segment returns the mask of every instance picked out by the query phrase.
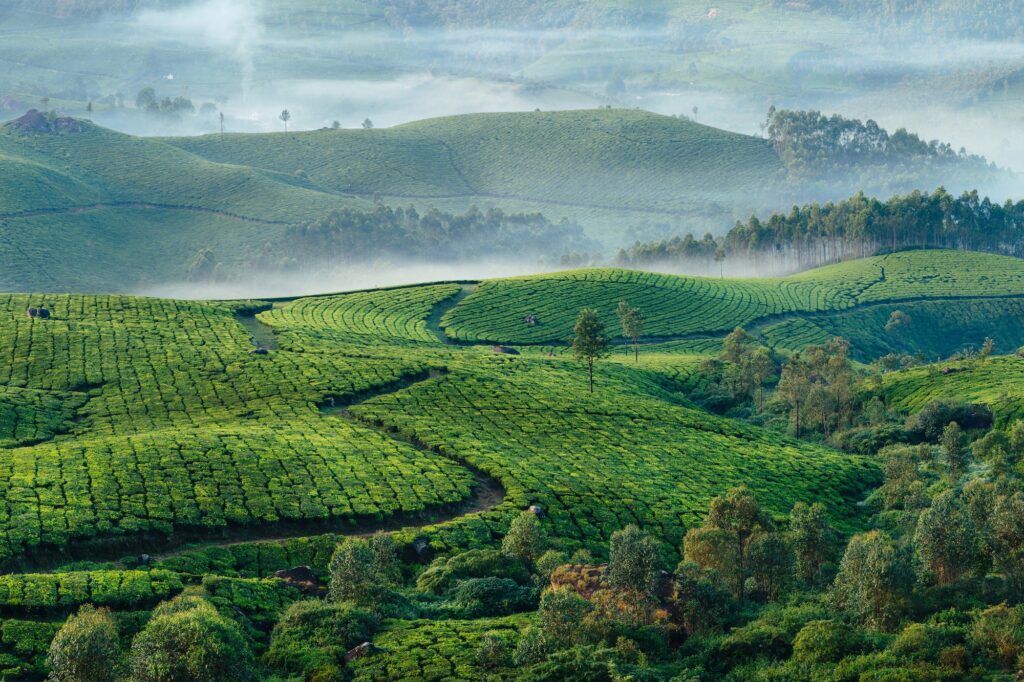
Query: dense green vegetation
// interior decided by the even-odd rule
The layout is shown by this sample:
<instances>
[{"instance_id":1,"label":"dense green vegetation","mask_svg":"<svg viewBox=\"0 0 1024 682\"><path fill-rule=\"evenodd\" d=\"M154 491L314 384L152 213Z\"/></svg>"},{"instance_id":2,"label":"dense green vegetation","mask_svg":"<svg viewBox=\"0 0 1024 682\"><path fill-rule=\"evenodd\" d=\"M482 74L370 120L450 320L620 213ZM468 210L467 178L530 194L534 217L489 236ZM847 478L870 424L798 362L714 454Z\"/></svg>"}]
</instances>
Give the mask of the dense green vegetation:
<instances>
[{"instance_id":1,"label":"dense green vegetation","mask_svg":"<svg viewBox=\"0 0 1024 682\"><path fill-rule=\"evenodd\" d=\"M0 167L6 179L0 193L0 253L7 289L133 291L164 282L230 280L253 268L273 272L341 268L378 259L457 262L514 257L517 262L554 264L569 254L593 254L652 228L660 237L685 223L719 231L736 219L820 194L803 176L822 177L851 166L849 147L814 126L832 126L831 120L815 120L784 136L789 147L777 153L769 141L635 109L596 110L455 116L372 130L329 129L275 134L214 134L198 137L138 138L107 130L90 122L33 111L0 127ZM642 265L713 259L720 246L728 257L753 257L798 267L910 245L1004 250L1019 221L1017 205L994 206L971 193L958 200L940 193L893 199L886 204L861 198L736 227L720 244L687 241L635 246L619 255L620 263ZM913 139L911 162L900 149L873 151L885 169L870 172L882 192L957 182L954 171L969 173L980 162ZM943 162L930 174L906 174L922 155ZM815 139L813 149L793 141Z\"/></svg>"},{"instance_id":2,"label":"dense green vegetation","mask_svg":"<svg viewBox=\"0 0 1024 682\"><path fill-rule=\"evenodd\" d=\"M448 334L458 339L518 343L546 343L564 341L575 314L585 305L596 307L607 320L612 318L618 301L625 300L635 306L644 301L645 334L655 338L720 332L787 313L835 312L865 304L942 297L978 298L1024 294L1024 268L1017 259L982 254L947 251L903 252L831 266L780 279L723 279L662 275L614 269L598 269L487 281L441 320ZM535 324L525 320L535 315Z\"/></svg>"},{"instance_id":3,"label":"dense green vegetation","mask_svg":"<svg viewBox=\"0 0 1024 682\"><path fill-rule=\"evenodd\" d=\"M1020 359L989 354L1015 347L1022 271L1015 259L979 254L915 251L847 263L780 280L716 280L600 270L527 278L413 286L276 302L192 302L111 296L9 295L0 302L0 337L4 338L2 558L8 572L0 581L0 663L10 679L39 680L47 670L92 670L92 651L124 662L116 671L134 680L154 679L153 666L180 667L187 679L514 679L610 679L612 670L649 679L812 679L839 660L852 671L912 666L913 655L888 632L942 626L944 648L962 646L988 672L1003 665L985 653L1001 622L984 607L1017 598L997 546L975 549L967 569L948 579L917 513L946 500L945 428L954 419L977 445L955 469L981 486L1016 471L1012 375ZM911 352L945 353L934 332L976 342L982 351L934 367L887 372ZM864 562L893 561L891 591L865 603ZM925 562L920 587L902 581L904 552L918 552ZM936 620L956 599L945 585L960 579L968 599L955 621ZM850 638L819 654L821 645L841 618ZM985 436L993 417L978 405L935 403L937 397L991 405L998 429ZM470 323L485 345L450 339ZM548 345L491 347L522 340L520 327ZM869 362L883 355L875 379L847 356ZM923 488L909 479L905 457L916 457ZM51 310L49 320L26 316L29 306ZM308 565L300 580L273 573ZM679 334L704 336L651 343L653 338ZM721 334L742 319L752 331ZM487 314L509 310L515 327ZM593 358L593 393L588 390L587 362ZM527 285L530 305L515 302Z\"/></svg>"},{"instance_id":4,"label":"dense green vegetation","mask_svg":"<svg viewBox=\"0 0 1024 682\"><path fill-rule=\"evenodd\" d=\"M795 270L852 258L861 258L882 252L913 248L938 248L971 250L1020 256L1019 238L1024 202L997 204L973 191L956 198L941 188L930 194L915 192L883 202L860 195L837 203L813 204L793 208L789 214L774 213L766 221L753 216L746 223L740 222L724 236L716 240L709 235L699 241L692 236L637 244L619 252L616 260L619 265L641 267L655 265L666 267L736 261Z\"/></svg>"}]
</instances>

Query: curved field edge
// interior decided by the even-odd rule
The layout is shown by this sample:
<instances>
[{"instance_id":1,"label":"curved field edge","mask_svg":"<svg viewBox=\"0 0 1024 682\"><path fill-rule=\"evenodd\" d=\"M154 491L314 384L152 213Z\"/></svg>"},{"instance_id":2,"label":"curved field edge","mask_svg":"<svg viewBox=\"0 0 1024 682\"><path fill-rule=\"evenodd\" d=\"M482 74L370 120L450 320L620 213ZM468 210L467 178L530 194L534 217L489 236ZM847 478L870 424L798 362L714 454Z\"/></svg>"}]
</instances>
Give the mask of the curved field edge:
<instances>
[{"instance_id":1,"label":"curved field edge","mask_svg":"<svg viewBox=\"0 0 1024 682\"><path fill-rule=\"evenodd\" d=\"M950 251L930 250L897 253L824 267L797 275L775 279L720 279L657 274L617 269L595 269L486 281L442 318L441 325L450 337L465 342L529 344L564 343L571 333L574 318L582 307L597 307L615 336L614 310L621 299L645 312L645 335L655 340L723 333L737 326L764 323L789 314L837 312L863 305L893 302L1024 296L1024 261L1010 257Z\"/></svg>"}]
</instances>

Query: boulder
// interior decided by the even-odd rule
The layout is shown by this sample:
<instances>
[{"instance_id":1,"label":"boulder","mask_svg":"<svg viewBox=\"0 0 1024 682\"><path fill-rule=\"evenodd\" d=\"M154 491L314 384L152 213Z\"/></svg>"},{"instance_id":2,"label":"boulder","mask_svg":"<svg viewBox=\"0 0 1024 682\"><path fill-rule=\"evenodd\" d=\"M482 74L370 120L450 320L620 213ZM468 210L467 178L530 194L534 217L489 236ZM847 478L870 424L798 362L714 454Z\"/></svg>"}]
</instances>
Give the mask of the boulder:
<instances>
[{"instance_id":1,"label":"boulder","mask_svg":"<svg viewBox=\"0 0 1024 682\"><path fill-rule=\"evenodd\" d=\"M528 511L536 516L541 519L545 517L546 513L541 505L533 504L528 507Z\"/></svg>"},{"instance_id":2,"label":"boulder","mask_svg":"<svg viewBox=\"0 0 1024 682\"><path fill-rule=\"evenodd\" d=\"M280 579L288 585L297 589L304 594L308 596L321 597L326 595L327 591L327 587L318 579L316 575L309 566L299 566L293 568L276 571L271 577Z\"/></svg>"},{"instance_id":3,"label":"boulder","mask_svg":"<svg viewBox=\"0 0 1024 682\"><path fill-rule=\"evenodd\" d=\"M254 355L268 355L269 353L268 349L260 347L262 348L255 348L248 352Z\"/></svg>"},{"instance_id":4,"label":"boulder","mask_svg":"<svg viewBox=\"0 0 1024 682\"><path fill-rule=\"evenodd\" d=\"M345 661L350 662L365 657L381 650L371 642L365 642L349 650L345 655Z\"/></svg>"}]
</instances>

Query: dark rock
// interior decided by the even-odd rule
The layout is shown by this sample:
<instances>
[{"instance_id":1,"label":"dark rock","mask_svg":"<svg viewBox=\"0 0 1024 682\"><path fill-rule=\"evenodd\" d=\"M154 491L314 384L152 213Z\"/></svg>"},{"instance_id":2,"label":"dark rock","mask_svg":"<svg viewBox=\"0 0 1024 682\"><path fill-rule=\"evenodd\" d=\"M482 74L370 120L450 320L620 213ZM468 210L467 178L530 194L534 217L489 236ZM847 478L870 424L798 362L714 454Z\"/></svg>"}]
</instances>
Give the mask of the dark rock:
<instances>
[{"instance_id":1,"label":"dark rock","mask_svg":"<svg viewBox=\"0 0 1024 682\"><path fill-rule=\"evenodd\" d=\"M288 585L297 589L305 595L319 597L325 596L327 592L327 587L318 579L316 575L309 566L300 566L289 569L281 570L274 573L272 577L280 579Z\"/></svg>"},{"instance_id":2,"label":"dark rock","mask_svg":"<svg viewBox=\"0 0 1024 682\"><path fill-rule=\"evenodd\" d=\"M345 655L345 661L350 662L365 657L381 650L371 642L365 642L348 651Z\"/></svg>"},{"instance_id":3,"label":"dark rock","mask_svg":"<svg viewBox=\"0 0 1024 682\"><path fill-rule=\"evenodd\" d=\"M541 519L545 517L546 513L542 506L535 504L528 506L528 511L536 516Z\"/></svg>"},{"instance_id":4,"label":"dark rock","mask_svg":"<svg viewBox=\"0 0 1024 682\"><path fill-rule=\"evenodd\" d=\"M250 351L250 354L257 355L269 355L269 350L265 348L255 348Z\"/></svg>"},{"instance_id":5,"label":"dark rock","mask_svg":"<svg viewBox=\"0 0 1024 682\"><path fill-rule=\"evenodd\" d=\"M513 348L508 347L506 346L496 345L491 348L494 353L510 355L520 355L519 351Z\"/></svg>"},{"instance_id":6,"label":"dark rock","mask_svg":"<svg viewBox=\"0 0 1024 682\"><path fill-rule=\"evenodd\" d=\"M416 536L402 551L402 556L403 560L409 563L415 562L420 563L427 563L433 559L435 553L429 539L424 536Z\"/></svg>"},{"instance_id":7,"label":"dark rock","mask_svg":"<svg viewBox=\"0 0 1024 682\"><path fill-rule=\"evenodd\" d=\"M45 308L39 308L37 312L38 317L45 320L50 318L50 311Z\"/></svg>"},{"instance_id":8,"label":"dark rock","mask_svg":"<svg viewBox=\"0 0 1024 682\"><path fill-rule=\"evenodd\" d=\"M38 309L34 307L29 307L26 311L27 317L32 318L36 318L38 315Z\"/></svg>"}]
</instances>

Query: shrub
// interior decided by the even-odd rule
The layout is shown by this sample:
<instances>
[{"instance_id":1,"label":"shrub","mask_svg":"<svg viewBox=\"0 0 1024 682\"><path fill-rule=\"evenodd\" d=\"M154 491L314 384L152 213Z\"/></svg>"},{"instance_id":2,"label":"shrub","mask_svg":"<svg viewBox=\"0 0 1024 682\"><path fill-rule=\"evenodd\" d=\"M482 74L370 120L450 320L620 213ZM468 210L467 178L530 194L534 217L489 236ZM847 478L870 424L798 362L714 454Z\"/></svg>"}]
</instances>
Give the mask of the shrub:
<instances>
[{"instance_id":1,"label":"shrub","mask_svg":"<svg viewBox=\"0 0 1024 682\"><path fill-rule=\"evenodd\" d=\"M1004 668L1010 669L1024 652L1024 606L1011 607L1003 604L985 610L976 618L970 633L970 639L977 647Z\"/></svg>"},{"instance_id":2,"label":"shrub","mask_svg":"<svg viewBox=\"0 0 1024 682\"><path fill-rule=\"evenodd\" d=\"M502 552L525 562L530 563L539 557L544 548L545 541L540 521L535 513L524 511L512 520L508 531L502 541Z\"/></svg>"},{"instance_id":3,"label":"shrub","mask_svg":"<svg viewBox=\"0 0 1024 682\"><path fill-rule=\"evenodd\" d=\"M252 655L237 624L221 616L212 605L198 597L180 597L157 607L151 620L133 641L130 658L133 681L138 682L249 682L256 679Z\"/></svg>"},{"instance_id":4,"label":"shrub","mask_svg":"<svg viewBox=\"0 0 1024 682\"><path fill-rule=\"evenodd\" d=\"M529 572L521 560L511 558L499 551L486 549L487 550L472 550L448 557L435 560L417 579L417 588L437 594L443 594L453 587L460 580L479 577L492 577L509 578L520 584L528 584L530 580Z\"/></svg>"},{"instance_id":5,"label":"shrub","mask_svg":"<svg viewBox=\"0 0 1024 682\"><path fill-rule=\"evenodd\" d=\"M539 662L545 658L550 648L548 640L543 630L534 626L528 626L521 634L512 658L513 665L517 667L527 666Z\"/></svg>"},{"instance_id":6,"label":"shrub","mask_svg":"<svg viewBox=\"0 0 1024 682\"><path fill-rule=\"evenodd\" d=\"M940 438L945 427L951 422L956 422L965 430L988 428L992 426L993 418L991 408L982 404L972 404L961 401L940 399L930 401L919 411L908 419L906 425L907 429L930 442L935 442Z\"/></svg>"},{"instance_id":7,"label":"shrub","mask_svg":"<svg viewBox=\"0 0 1024 682\"><path fill-rule=\"evenodd\" d=\"M803 663L817 664L837 662L856 650L859 645L859 639L847 625L833 620L816 620L807 624L798 632L793 642L793 658L797 661Z\"/></svg>"},{"instance_id":8,"label":"shrub","mask_svg":"<svg viewBox=\"0 0 1024 682\"><path fill-rule=\"evenodd\" d=\"M493 670L507 666L511 659L506 639L498 634L489 634L484 635L481 639L477 652L477 662L480 667L485 670Z\"/></svg>"},{"instance_id":9,"label":"shrub","mask_svg":"<svg viewBox=\"0 0 1024 682\"><path fill-rule=\"evenodd\" d=\"M470 618L505 615L532 609L536 604L535 591L529 587L522 587L508 578L486 577L488 578L473 578L462 581L452 592L451 600L462 612L465 617Z\"/></svg>"},{"instance_id":10,"label":"shrub","mask_svg":"<svg viewBox=\"0 0 1024 682\"><path fill-rule=\"evenodd\" d=\"M585 616L593 609L591 603L569 588L547 589L541 596L539 610L540 620L545 633L550 640L558 642L577 642L583 639L584 635L582 627Z\"/></svg>"},{"instance_id":11,"label":"shrub","mask_svg":"<svg viewBox=\"0 0 1024 682\"><path fill-rule=\"evenodd\" d=\"M113 682L117 677L122 654L118 630L107 609L96 609L91 606L82 606L77 615L70 617L57 633L50 646L47 662L52 682Z\"/></svg>"},{"instance_id":12,"label":"shrub","mask_svg":"<svg viewBox=\"0 0 1024 682\"><path fill-rule=\"evenodd\" d=\"M308 600L294 603L287 610L273 629L270 646L264 658L268 664L282 671L310 677L344 667L344 656L347 651L372 637L376 624L375 618L367 611L352 605L325 603L318 600Z\"/></svg>"}]
</instances>

